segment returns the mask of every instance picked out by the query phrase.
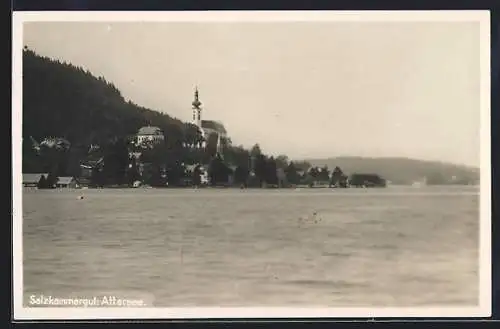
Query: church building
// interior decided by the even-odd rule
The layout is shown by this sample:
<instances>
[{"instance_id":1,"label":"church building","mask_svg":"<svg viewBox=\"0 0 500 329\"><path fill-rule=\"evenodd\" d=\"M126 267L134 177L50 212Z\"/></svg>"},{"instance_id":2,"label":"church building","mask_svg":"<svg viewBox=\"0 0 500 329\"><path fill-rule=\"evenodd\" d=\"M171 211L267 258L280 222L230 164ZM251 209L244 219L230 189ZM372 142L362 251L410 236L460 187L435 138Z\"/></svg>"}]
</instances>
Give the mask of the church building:
<instances>
[{"instance_id":1,"label":"church building","mask_svg":"<svg viewBox=\"0 0 500 329\"><path fill-rule=\"evenodd\" d=\"M218 153L222 156L222 146L221 139L227 138L227 132L224 126L221 122L217 121L207 120L202 120L202 104L199 98L199 92L197 86L194 95L194 99L192 103L192 124L196 125L199 129L205 141L206 141L211 134L217 134L217 145ZM206 146L205 142L204 144L203 146Z\"/></svg>"}]
</instances>

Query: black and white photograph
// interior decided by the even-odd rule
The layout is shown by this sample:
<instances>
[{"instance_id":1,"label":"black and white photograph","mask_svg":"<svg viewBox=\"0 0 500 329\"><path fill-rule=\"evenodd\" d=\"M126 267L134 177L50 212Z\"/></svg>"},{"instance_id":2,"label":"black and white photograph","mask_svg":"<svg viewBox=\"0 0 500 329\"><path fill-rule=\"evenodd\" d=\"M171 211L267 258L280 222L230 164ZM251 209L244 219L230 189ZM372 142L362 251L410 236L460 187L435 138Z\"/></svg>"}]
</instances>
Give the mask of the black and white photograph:
<instances>
[{"instance_id":1,"label":"black and white photograph","mask_svg":"<svg viewBox=\"0 0 500 329\"><path fill-rule=\"evenodd\" d=\"M490 316L491 312L490 20L488 11L340 12L331 11L287 12L14 12L13 17L13 169L14 318L19 319L189 318L424 317Z\"/></svg>"}]
</instances>

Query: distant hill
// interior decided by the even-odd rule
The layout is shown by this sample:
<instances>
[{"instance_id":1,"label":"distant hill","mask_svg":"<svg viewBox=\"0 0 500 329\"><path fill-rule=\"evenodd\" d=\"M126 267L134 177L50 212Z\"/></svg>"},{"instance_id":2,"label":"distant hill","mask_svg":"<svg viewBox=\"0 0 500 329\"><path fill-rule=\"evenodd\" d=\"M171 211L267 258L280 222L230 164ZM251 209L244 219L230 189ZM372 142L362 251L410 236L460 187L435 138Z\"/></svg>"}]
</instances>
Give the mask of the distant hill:
<instances>
[{"instance_id":1,"label":"distant hill","mask_svg":"<svg viewBox=\"0 0 500 329\"><path fill-rule=\"evenodd\" d=\"M318 159L304 159L314 166L322 166L326 165L331 170L338 165L346 174L361 173L375 173L395 184L401 184L406 185L421 180L425 177L429 184L470 184L479 182L479 168L476 168L453 164L439 162L418 160L405 158L376 158L354 157L334 157L336 158Z\"/></svg>"}]
</instances>

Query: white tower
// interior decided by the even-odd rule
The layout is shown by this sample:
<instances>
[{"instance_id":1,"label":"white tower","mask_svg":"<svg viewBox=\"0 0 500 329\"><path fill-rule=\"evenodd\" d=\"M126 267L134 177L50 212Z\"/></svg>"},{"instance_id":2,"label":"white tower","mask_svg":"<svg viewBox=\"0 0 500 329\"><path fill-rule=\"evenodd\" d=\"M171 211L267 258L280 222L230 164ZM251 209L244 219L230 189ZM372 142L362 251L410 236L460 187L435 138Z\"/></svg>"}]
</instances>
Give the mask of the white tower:
<instances>
[{"instance_id":1,"label":"white tower","mask_svg":"<svg viewBox=\"0 0 500 329\"><path fill-rule=\"evenodd\" d=\"M192 123L197 126L201 129L201 111L202 111L201 107L202 103L199 101L199 97L198 88L196 87L194 95L194 99L192 103Z\"/></svg>"}]
</instances>

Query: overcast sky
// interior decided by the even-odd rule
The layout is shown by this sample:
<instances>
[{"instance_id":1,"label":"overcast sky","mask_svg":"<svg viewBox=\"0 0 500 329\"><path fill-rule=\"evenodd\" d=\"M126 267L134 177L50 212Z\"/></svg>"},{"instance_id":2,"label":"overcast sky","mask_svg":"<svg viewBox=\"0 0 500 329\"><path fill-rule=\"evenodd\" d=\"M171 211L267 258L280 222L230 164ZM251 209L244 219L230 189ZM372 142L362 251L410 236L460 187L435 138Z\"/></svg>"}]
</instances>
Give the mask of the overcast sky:
<instances>
[{"instance_id":1,"label":"overcast sky","mask_svg":"<svg viewBox=\"0 0 500 329\"><path fill-rule=\"evenodd\" d=\"M426 22L270 22L218 23L214 22L128 23L75 22L71 23L36 22L24 24L24 43L39 54L64 60L88 69L96 76L102 75L117 86L125 98L145 107L164 112L185 121L191 121L191 104L195 84L199 87L201 100L204 105L203 119L222 120L234 143L249 147L258 142L265 153L286 154L294 159L342 156L346 155L379 157L396 156L479 165L479 96L479 23L457 22L430 23Z\"/></svg>"}]
</instances>

